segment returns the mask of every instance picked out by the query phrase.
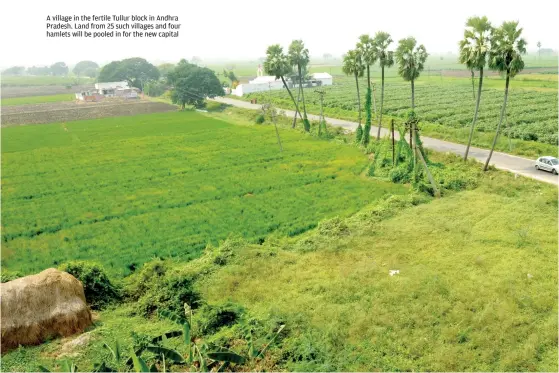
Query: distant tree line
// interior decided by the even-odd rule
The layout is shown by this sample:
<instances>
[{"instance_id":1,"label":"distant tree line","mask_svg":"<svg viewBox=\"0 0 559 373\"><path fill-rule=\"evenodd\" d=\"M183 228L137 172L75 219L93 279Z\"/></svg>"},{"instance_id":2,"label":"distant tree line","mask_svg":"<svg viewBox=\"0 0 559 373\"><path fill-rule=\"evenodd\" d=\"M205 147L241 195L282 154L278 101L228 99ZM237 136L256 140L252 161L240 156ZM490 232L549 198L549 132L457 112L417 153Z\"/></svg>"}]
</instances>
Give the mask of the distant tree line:
<instances>
[{"instance_id":1,"label":"distant tree line","mask_svg":"<svg viewBox=\"0 0 559 373\"><path fill-rule=\"evenodd\" d=\"M2 70L2 75L9 76L21 76L25 75L42 76L67 76L69 73L69 68L65 62L57 62L49 66L34 66L26 68L23 66L13 66L3 71ZM93 78L97 77L99 70L98 64L92 61L81 61L76 64L72 71L77 77L83 76Z\"/></svg>"}]
</instances>

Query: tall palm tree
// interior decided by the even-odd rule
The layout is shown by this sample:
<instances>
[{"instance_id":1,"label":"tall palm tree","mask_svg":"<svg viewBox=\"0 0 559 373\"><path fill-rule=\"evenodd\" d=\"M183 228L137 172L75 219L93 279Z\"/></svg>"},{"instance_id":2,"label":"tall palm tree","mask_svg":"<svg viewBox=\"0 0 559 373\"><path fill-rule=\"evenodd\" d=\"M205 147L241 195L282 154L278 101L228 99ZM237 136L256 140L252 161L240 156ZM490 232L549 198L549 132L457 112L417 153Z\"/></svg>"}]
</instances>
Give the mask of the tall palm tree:
<instances>
[{"instance_id":1,"label":"tall palm tree","mask_svg":"<svg viewBox=\"0 0 559 373\"><path fill-rule=\"evenodd\" d=\"M411 37L399 40L399 44L395 54L398 65L398 74L406 81L411 81L411 86L412 94L411 98L412 110L415 109L414 83L424 68L424 64L428 56L426 49L423 45L417 46L417 42L415 38Z\"/></svg>"},{"instance_id":2,"label":"tall palm tree","mask_svg":"<svg viewBox=\"0 0 559 373\"><path fill-rule=\"evenodd\" d=\"M356 49L362 57L362 61L366 69L367 81L366 110L366 119L364 131L363 142L364 145L367 145L369 141L369 135L372 121L371 108L372 93L371 90L370 67L372 65L376 62L377 56L376 56L374 47L373 40L369 35L364 34L359 37L359 41L356 45Z\"/></svg>"},{"instance_id":3,"label":"tall palm tree","mask_svg":"<svg viewBox=\"0 0 559 373\"><path fill-rule=\"evenodd\" d=\"M472 17L467 20L466 24L466 28L464 32L464 39L459 42L460 53L459 54L459 62L466 65L473 75L474 70L479 70L479 77L478 90L473 120L470 129L469 137L463 160L467 160L468 155L472 140L475 126L478 115L481 97L484 69L490 49L490 43L492 30L492 26L487 17Z\"/></svg>"},{"instance_id":4,"label":"tall palm tree","mask_svg":"<svg viewBox=\"0 0 559 373\"><path fill-rule=\"evenodd\" d=\"M268 47L266 53L266 58L263 64L266 74L273 75L277 79L281 78L281 79L291 98L294 104L296 111L301 118L301 114L299 110L298 105L293 95L286 82L285 77L292 73L292 66L290 62L288 57L283 53L283 48L279 44L275 44Z\"/></svg>"},{"instance_id":5,"label":"tall palm tree","mask_svg":"<svg viewBox=\"0 0 559 373\"><path fill-rule=\"evenodd\" d=\"M303 120L305 131L310 132L310 124L307 117L306 106L303 87L302 88L303 75L303 71L309 63L309 53L308 49L306 49L302 40L293 40L289 47L289 51L288 52L290 61L292 66L297 66L297 69L299 81L299 88L301 91L301 95L303 104L303 108L304 116Z\"/></svg>"},{"instance_id":6,"label":"tall palm tree","mask_svg":"<svg viewBox=\"0 0 559 373\"><path fill-rule=\"evenodd\" d=\"M387 50L389 46L393 41L389 33L380 31L375 34L375 36L373 40L373 44L375 49L375 53L378 59L381 70L381 99L379 116L378 125L377 140L380 139L380 135L382 124L383 105L384 99L385 75L385 68L394 66L394 61L393 52Z\"/></svg>"},{"instance_id":7,"label":"tall palm tree","mask_svg":"<svg viewBox=\"0 0 559 373\"><path fill-rule=\"evenodd\" d=\"M362 57L358 50L350 50L343 58L343 62L342 71L347 75L354 75L355 79L356 87L357 91L358 111L358 132L361 128L361 106L359 86L359 77L363 77L365 69L363 62Z\"/></svg>"},{"instance_id":8,"label":"tall palm tree","mask_svg":"<svg viewBox=\"0 0 559 373\"><path fill-rule=\"evenodd\" d=\"M498 71L506 76L504 101L501 110L500 118L489 155L484 166L484 172L488 169L489 163L496 145L500 129L505 113L508 96L510 79L523 70L525 64L521 56L526 53L526 41L521 36L523 29L518 27L518 21L505 21L500 27L494 30L491 40L491 49L489 55L489 67L494 70Z\"/></svg>"}]
</instances>

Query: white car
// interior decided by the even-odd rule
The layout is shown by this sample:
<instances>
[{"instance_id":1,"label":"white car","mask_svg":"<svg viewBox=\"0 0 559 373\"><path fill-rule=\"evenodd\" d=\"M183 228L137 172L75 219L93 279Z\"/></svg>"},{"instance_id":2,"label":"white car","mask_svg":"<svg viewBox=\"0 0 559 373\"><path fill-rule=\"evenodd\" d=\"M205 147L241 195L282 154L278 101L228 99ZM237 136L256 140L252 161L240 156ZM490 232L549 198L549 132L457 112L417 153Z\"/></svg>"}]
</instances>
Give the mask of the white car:
<instances>
[{"instance_id":1,"label":"white car","mask_svg":"<svg viewBox=\"0 0 559 373\"><path fill-rule=\"evenodd\" d=\"M537 159L535 163L535 168L538 170L542 170L546 171L551 172L556 176L559 172L559 161L557 158L550 156L545 156Z\"/></svg>"}]
</instances>

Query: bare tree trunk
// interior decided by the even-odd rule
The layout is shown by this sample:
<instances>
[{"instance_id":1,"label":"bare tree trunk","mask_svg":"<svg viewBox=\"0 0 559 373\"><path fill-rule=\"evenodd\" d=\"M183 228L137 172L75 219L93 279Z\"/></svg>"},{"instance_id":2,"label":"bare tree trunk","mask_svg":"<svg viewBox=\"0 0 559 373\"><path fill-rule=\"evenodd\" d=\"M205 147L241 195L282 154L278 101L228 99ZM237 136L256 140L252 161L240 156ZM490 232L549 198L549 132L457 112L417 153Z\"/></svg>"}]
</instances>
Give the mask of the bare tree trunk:
<instances>
[{"instance_id":1,"label":"bare tree trunk","mask_svg":"<svg viewBox=\"0 0 559 373\"><path fill-rule=\"evenodd\" d=\"M358 120L360 126L361 124L361 107L360 94L358 80L358 76L356 71L355 74L354 72L355 77L357 92L358 110Z\"/></svg>"},{"instance_id":2,"label":"bare tree trunk","mask_svg":"<svg viewBox=\"0 0 559 373\"><path fill-rule=\"evenodd\" d=\"M285 80L283 76L281 76L282 81L290 96L294 104L296 109L296 113L298 113L301 119L303 119L300 112L298 107L298 103L295 101L294 97Z\"/></svg>"},{"instance_id":3,"label":"bare tree trunk","mask_svg":"<svg viewBox=\"0 0 559 373\"><path fill-rule=\"evenodd\" d=\"M382 66L381 69L381 101L380 108L378 125L377 140L381 139L380 138L381 129L382 125L383 105L384 99L384 83L385 85L384 76L384 66Z\"/></svg>"},{"instance_id":4,"label":"bare tree trunk","mask_svg":"<svg viewBox=\"0 0 559 373\"><path fill-rule=\"evenodd\" d=\"M471 126L467 145L464 157L464 160L467 160L468 155L471 144L473 137L474 130L475 124L477 120L479 109L481 94L483 79L483 68L484 67L480 68L480 75L478 87L478 91L474 116Z\"/></svg>"},{"instance_id":5,"label":"bare tree trunk","mask_svg":"<svg viewBox=\"0 0 559 373\"><path fill-rule=\"evenodd\" d=\"M372 94L373 106L373 110L376 116L377 110L376 105L375 90L375 86L373 83Z\"/></svg>"},{"instance_id":6,"label":"bare tree trunk","mask_svg":"<svg viewBox=\"0 0 559 373\"><path fill-rule=\"evenodd\" d=\"M295 112L292 124L292 128L295 128L296 124L297 114L297 112ZM297 102L299 102L300 98L301 91L299 88L298 93Z\"/></svg>"},{"instance_id":7,"label":"bare tree trunk","mask_svg":"<svg viewBox=\"0 0 559 373\"><path fill-rule=\"evenodd\" d=\"M302 85L302 74L301 67L299 64L298 66L299 80L299 84L301 91L303 105L304 119L307 119L306 105L305 102L304 91Z\"/></svg>"},{"instance_id":8,"label":"bare tree trunk","mask_svg":"<svg viewBox=\"0 0 559 373\"><path fill-rule=\"evenodd\" d=\"M471 73L472 89L473 98L475 101L476 97L475 95L474 78L474 73L473 69L471 69Z\"/></svg>"},{"instance_id":9,"label":"bare tree trunk","mask_svg":"<svg viewBox=\"0 0 559 373\"><path fill-rule=\"evenodd\" d=\"M429 180L434 190L434 193L437 198L440 198L440 192L436 186L436 184L432 175L430 172L421 152L422 151L416 150L417 154L419 157L422 163L427 174Z\"/></svg>"},{"instance_id":10,"label":"bare tree trunk","mask_svg":"<svg viewBox=\"0 0 559 373\"><path fill-rule=\"evenodd\" d=\"M504 102L501 110L500 119L497 127L495 136L492 145L489 155L484 166L484 171L487 171L489 164L490 161L496 145L501 125L504 117L508 95L510 76L509 71L507 71L506 80L505 91Z\"/></svg>"},{"instance_id":11,"label":"bare tree trunk","mask_svg":"<svg viewBox=\"0 0 559 373\"><path fill-rule=\"evenodd\" d=\"M412 78L411 82L411 86L412 94L411 98L412 110L415 110L414 92L414 81Z\"/></svg>"},{"instance_id":12,"label":"bare tree trunk","mask_svg":"<svg viewBox=\"0 0 559 373\"><path fill-rule=\"evenodd\" d=\"M280 152L284 151L283 150L279 133L277 126L275 115L275 108L272 108L272 118L275 128L275 130L277 138L278 143L280 148Z\"/></svg>"}]
</instances>

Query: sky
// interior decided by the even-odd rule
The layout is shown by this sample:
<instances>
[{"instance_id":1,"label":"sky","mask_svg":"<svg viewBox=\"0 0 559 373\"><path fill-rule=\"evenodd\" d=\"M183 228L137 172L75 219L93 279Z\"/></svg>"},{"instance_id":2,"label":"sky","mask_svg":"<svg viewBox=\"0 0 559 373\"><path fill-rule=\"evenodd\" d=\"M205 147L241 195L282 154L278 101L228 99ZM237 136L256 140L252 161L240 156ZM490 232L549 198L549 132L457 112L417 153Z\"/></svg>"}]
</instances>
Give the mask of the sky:
<instances>
[{"instance_id":1,"label":"sky","mask_svg":"<svg viewBox=\"0 0 559 373\"><path fill-rule=\"evenodd\" d=\"M463 35L464 23L469 16L486 15L495 26L506 20L518 20L528 43L528 51L535 51L538 40L546 48L559 49L557 22L549 1L534 0L521 2L482 0L459 1L411 0L388 1L354 0L335 1L285 0L277 2L237 0L233 1L214 0L210 1L160 1L99 0L93 1L41 0L23 1L7 0L2 2L0 13L0 67L4 68L15 65L48 65L62 60L70 66L82 60L92 60L101 64L129 57L142 57L153 62L175 62L183 58L201 57L203 61L221 59L238 61L256 59L265 55L266 46L279 42L286 49L292 39L302 39L312 56L320 57L326 52L338 57L354 46L359 35L366 33L371 35L380 30L389 32L395 41L412 35L432 54L457 52L457 44ZM46 38L46 16L63 15L177 15L181 24L179 37L163 39L127 38ZM295 10L303 15L297 18ZM273 8L279 4L281 9Z\"/></svg>"}]
</instances>

